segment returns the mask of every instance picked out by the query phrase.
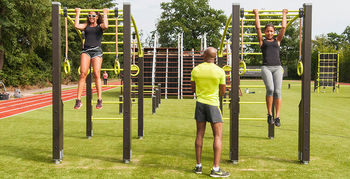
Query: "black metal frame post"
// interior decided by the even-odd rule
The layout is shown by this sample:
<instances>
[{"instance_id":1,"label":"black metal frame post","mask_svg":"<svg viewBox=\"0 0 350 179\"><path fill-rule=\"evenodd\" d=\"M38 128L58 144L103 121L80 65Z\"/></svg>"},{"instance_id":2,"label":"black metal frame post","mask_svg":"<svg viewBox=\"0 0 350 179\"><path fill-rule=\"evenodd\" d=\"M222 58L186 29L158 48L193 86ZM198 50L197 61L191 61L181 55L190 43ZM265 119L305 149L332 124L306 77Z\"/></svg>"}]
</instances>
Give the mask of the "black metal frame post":
<instances>
[{"instance_id":1,"label":"black metal frame post","mask_svg":"<svg viewBox=\"0 0 350 179\"><path fill-rule=\"evenodd\" d=\"M91 65L90 67L90 72L87 76L86 81L86 137L90 140L93 135L92 122L92 74Z\"/></svg>"},{"instance_id":2,"label":"black metal frame post","mask_svg":"<svg viewBox=\"0 0 350 179\"><path fill-rule=\"evenodd\" d=\"M140 70L138 76L138 138L141 139L143 138L144 134L144 122L143 118L144 116L144 85L144 58L142 57L138 57L138 65ZM138 49L139 51L142 49Z\"/></svg>"},{"instance_id":3,"label":"black metal frame post","mask_svg":"<svg viewBox=\"0 0 350 179\"><path fill-rule=\"evenodd\" d=\"M63 103L61 97L61 35L60 14L59 12L61 3L57 2L52 2L52 50L53 48L52 57L52 80L53 84L52 91L53 95L52 100L53 108L52 106L53 118L53 124L52 122L53 128L53 148L52 152L53 156L53 161L57 164L61 162L63 157Z\"/></svg>"},{"instance_id":4,"label":"black metal frame post","mask_svg":"<svg viewBox=\"0 0 350 179\"><path fill-rule=\"evenodd\" d=\"M123 77L124 82L123 87L123 104L124 102L123 109L123 160L125 163L129 163L131 159L131 153L132 155L131 147L132 137L131 139L132 134L131 125L131 114L132 110L131 101L131 24L130 3L124 3L123 6L123 14L124 18L123 25L124 25L123 32L123 47L124 51L123 58L123 66L124 72L123 70L124 79Z\"/></svg>"},{"instance_id":5,"label":"black metal frame post","mask_svg":"<svg viewBox=\"0 0 350 179\"><path fill-rule=\"evenodd\" d=\"M311 96L310 98L311 80L311 57L312 51L311 47L312 43L311 39L312 33L312 3L304 3L303 31L302 54L303 71L302 80L302 89L301 100L299 106L299 123L298 158L303 164L308 164L310 160L310 104Z\"/></svg>"},{"instance_id":6,"label":"black metal frame post","mask_svg":"<svg viewBox=\"0 0 350 179\"><path fill-rule=\"evenodd\" d=\"M239 143L239 59L239 50L240 42L239 38L240 34L240 3L233 3L232 8L232 35L231 40L232 44L231 48L232 56L231 54L232 61L231 72L232 76L231 85L231 93L230 114L230 159L235 165L238 161Z\"/></svg>"}]
</instances>

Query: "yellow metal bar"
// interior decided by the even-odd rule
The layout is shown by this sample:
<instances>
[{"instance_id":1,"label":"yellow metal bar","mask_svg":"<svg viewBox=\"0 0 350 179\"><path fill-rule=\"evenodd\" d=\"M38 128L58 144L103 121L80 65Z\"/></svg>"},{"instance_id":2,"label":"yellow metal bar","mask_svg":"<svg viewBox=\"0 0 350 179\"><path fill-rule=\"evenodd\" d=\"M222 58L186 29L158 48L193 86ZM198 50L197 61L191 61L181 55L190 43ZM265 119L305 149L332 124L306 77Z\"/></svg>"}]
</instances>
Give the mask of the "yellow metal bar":
<instances>
[{"instance_id":1,"label":"yellow metal bar","mask_svg":"<svg viewBox=\"0 0 350 179\"><path fill-rule=\"evenodd\" d=\"M265 21L271 22L275 21L276 22L282 22L282 19L260 19L260 21L264 21L267 22ZM255 22L255 19L243 19L243 21ZM291 19L287 19L287 21L293 20Z\"/></svg>"},{"instance_id":2,"label":"yellow metal bar","mask_svg":"<svg viewBox=\"0 0 350 179\"><path fill-rule=\"evenodd\" d=\"M103 12L103 9L81 9L80 12L88 12L92 11L97 12ZM114 9L109 9L109 12L112 12L108 14L111 14L113 13L114 15ZM68 12L73 12L71 11L75 12L75 9L67 9ZM118 15L119 13L119 12L123 12L123 10L122 9L118 9Z\"/></svg>"},{"instance_id":3,"label":"yellow metal bar","mask_svg":"<svg viewBox=\"0 0 350 179\"><path fill-rule=\"evenodd\" d=\"M103 42L100 43L104 44L115 44L117 42L113 41L107 41ZM118 41L118 44L122 44L124 43L120 41L119 43Z\"/></svg>"},{"instance_id":4,"label":"yellow metal bar","mask_svg":"<svg viewBox=\"0 0 350 179\"><path fill-rule=\"evenodd\" d=\"M103 52L103 54L116 54L116 52ZM123 54L123 52L118 52L118 54Z\"/></svg>"},{"instance_id":5,"label":"yellow metal bar","mask_svg":"<svg viewBox=\"0 0 350 179\"><path fill-rule=\"evenodd\" d=\"M268 12L278 12L282 13L282 10L259 10L260 13ZM299 12L299 10L288 10L288 13ZM253 13L253 10L244 10L244 12L249 13ZM258 14L260 15L262 14Z\"/></svg>"},{"instance_id":6,"label":"yellow metal bar","mask_svg":"<svg viewBox=\"0 0 350 179\"><path fill-rule=\"evenodd\" d=\"M245 55L262 55L262 53L242 53ZM240 52L239 54L241 54Z\"/></svg>"},{"instance_id":7,"label":"yellow metal bar","mask_svg":"<svg viewBox=\"0 0 350 179\"><path fill-rule=\"evenodd\" d=\"M282 16L282 14L259 14L259 16ZM298 14L288 14L285 16L298 16ZM255 14L246 14L243 16L255 16Z\"/></svg>"},{"instance_id":8,"label":"yellow metal bar","mask_svg":"<svg viewBox=\"0 0 350 179\"><path fill-rule=\"evenodd\" d=\"M138 55L139 57L143 57L143 51L141 45L141 43L138 30L134 19L132 15L131 18L131 20L133 25L135 34L136 34L138 49Z\"/></svg>"},{"instance_id":9,"label":"yellow metal bar","mask_svg":"<svg viewBox=\"0 0 350 179\"><path fill-rule=\"evenodd\" d=\"M298 15L299 16L295 16L292 20L287 23L286 29L288 29L291 24L300 16Z\"/></svg>"},{"instance_id":10,"label":"yellow metal bar","mask_svg":"<svg viewBox=\"0 0 350 179\"><path fill-rule=\"evenodd\" d=\"M250 44L255 45L259 45L259 42L243 42L243 44Z\"/></svg>"},{"instance_id":11,"label":"yellow metal bar","mask_svg":"<svg viewBox=\"0 0 350 179\"><path fill-rule=\"evenodd\" d=\"M76 15L75 11L74 13L67 13L67 15L74 16ZM114 16L115 12L114 14L114 10L113 9L113 13L108 13L108 16ZM80 15L84 15L82 16L87 15L88 15L88 13L80 13ZM122 13L118 13L118 16L122 16L123 14ZM101 14L103 14L102 12Z\"/></svg>"},{"instance_id":12,"label":"yellow metal bar","mask_svg":"<svg viewBox=\"0 0 350 179\"><path fill-rule=\"evenodd\" d=\"M82 17L78 19L81 21L85 21L88 19L86 17ZM115 18L108 18L109 21L115 20ZM125 19L121 18L118 18L118 21L122 21Z\"/></svg>"},{"instance_id":13,"label":"yellow metal bar","mask_svg":"<svg viewBox=\"0 0 350 179\"><path fill-rule=\"evenodd\" d=\"M218 53L218 57L223 57L223 48L225 41L226 34L228 29L230 26L230 25L232 18L232 14L231 14L226 22L225 28L221 39L219 48Z\"/></svg>"},{"instance_id":14,"label":"yellow metal bar","mask_svg":"<svg viewBox=\"0 0 350 179\"><path fill-rule=\"evenodd\" d=\"M103 33L103 35L113 35L114 37L115 33ZM123 35L123 33L118 33L118 35Z\"/></svg>"}]
</instances>

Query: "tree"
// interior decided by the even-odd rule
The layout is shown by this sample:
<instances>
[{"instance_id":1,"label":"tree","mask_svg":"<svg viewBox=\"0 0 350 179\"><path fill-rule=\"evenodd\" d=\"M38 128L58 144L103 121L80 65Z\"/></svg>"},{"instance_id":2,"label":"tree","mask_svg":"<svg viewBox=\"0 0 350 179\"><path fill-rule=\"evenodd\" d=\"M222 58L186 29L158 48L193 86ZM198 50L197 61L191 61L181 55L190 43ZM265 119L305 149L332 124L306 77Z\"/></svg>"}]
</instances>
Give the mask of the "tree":
<instances>
[{"instance_id":1,"label":"tree","mask_svg":"<svg viewBox=\"0 0 350 179\"><path fill-rule=\"evenodd\" d=\"M164 11L161 13L161 17L156 26L156 30L159 34L159 42L161 46L166 47L166 46L171 47L177 46L177 37L178 33L183 32L184 34L184 48L187 50L193 49L200 50L200 37L205 33L207 33L207 38L208 46L218 47L220 42L220 38L221 36L220 32L223 28L227 19L222 10L215 10L209 6L208 0L173 0L170 2L165 2L161 3L161 9Z\"/></svg>"}]
</instances>

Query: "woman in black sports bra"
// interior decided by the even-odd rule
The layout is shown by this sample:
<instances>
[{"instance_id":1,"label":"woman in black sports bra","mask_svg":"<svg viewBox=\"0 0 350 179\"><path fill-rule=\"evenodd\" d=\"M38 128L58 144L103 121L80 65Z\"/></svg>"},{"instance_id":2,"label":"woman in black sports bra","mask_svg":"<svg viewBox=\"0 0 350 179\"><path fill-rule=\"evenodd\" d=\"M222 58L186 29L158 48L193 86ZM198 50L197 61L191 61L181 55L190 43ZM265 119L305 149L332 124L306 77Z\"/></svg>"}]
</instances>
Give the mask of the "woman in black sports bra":
<instances>
[{"instance_id":1,"label":"woman in black sports bra","mask_svg":"<svg viewBox=\"0 0 350 179\"><path fill-rule=\"evenodd\" d=\"M87 22L83 24L79 24L80 8L76 8L75 24L75 28L85 32L85 41L83 49L81 54L80 73L80 79L78 85L78 92L76 102L74 109L79 109L82 105L81 100L81 96L83 92L85 82L91 62L92 64L93 70L98 98L97 102L96 109L102 108L102 101L101 80L100 73L102 62L102 54L101 43L102 39L103 31L108 28L108 18L107 20L108 13L108 9L103 9L103 16L98 12L91 11L88 13Z\"/></svg>"},{"instance_id":2,"label":"woman in black sports bra","mask_svg":"<svg viewBox=\"0 0 350 179\"><path fill-rule=\"evenodd\" d=\"M257 9L254 9L253 12L255 15L255 23L257 32L257 36L259 43L263 56L263 64L261 68L261 72L264 83L266 87L266 101L268 116L266 121L270 124L274 124L278 127L281 125L280 120L280 111L282 102L281 95L281 91L283 76L283 69L281 65L280 54L280 44L285 33L287 23L286 16L288 12L288 9L283 9L282 14L283 14L282 23L282 27L279 32L276 38L274 38L275 30L274 26L271 24L267 24L264 29L265 38L263 38L260 26L259 13ZM276 109L275 119L272 114L272 107L273 101Z\"/></svg>"}]
</instances>

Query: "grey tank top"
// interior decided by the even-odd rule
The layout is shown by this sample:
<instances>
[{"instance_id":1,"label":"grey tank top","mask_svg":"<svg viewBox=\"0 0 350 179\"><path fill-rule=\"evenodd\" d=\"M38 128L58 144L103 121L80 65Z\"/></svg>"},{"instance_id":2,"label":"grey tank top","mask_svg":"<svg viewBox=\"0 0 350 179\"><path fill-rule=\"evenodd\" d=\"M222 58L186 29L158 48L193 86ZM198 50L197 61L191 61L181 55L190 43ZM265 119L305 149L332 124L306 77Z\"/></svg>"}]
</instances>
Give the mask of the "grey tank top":
<instances>
[{"instance_id":1,"label":"grey tank top","mask_svg":"<svg viewBox=\"0 0 350 179\"><path fill-rule=\"evenodd\" d=\"M95 27L91 27L88 25L87 25L84 31L85 31L85 41L84 48L94 47L99 46L101 46L103 31L99 24Z\"/></svg>"},{"instance_id":2,"label":"grey tank top","mask_svg":"<svg viewBox=\"0 0 350 179\"><path fill-rule=\"evenodd\" d=\"M270 42L265 39L264 38L261 48L263 56L263 65L266 66L279 66L281 65L280 56L280 47L276 39L273 40L275 41Z\"/></svg>"}]
</instances>

